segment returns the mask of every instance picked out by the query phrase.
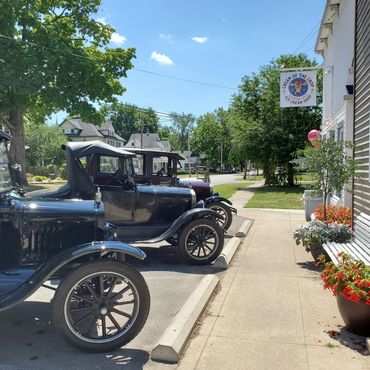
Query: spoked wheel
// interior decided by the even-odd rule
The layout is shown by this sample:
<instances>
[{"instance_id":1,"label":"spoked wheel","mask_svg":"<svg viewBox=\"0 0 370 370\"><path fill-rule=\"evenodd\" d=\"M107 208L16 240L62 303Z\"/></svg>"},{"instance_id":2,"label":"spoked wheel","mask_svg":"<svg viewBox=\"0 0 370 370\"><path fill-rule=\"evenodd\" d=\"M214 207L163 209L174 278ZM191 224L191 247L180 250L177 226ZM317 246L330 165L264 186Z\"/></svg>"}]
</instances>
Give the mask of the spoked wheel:
<instances>
[{"instance_id":1,"label":"spoked wheel","mask_svg":"<svg viewBox=\"0 0 370 370\"><path fill-rule=\"evenodd\" d=\"M220 227L226 230L228 230L232 222L232 213L230 209L227 205L220 202L216 202L208 205L206 207L216 212L221 216L224 218L219 219L218 217L216 220Z\"/></svg>"},{"instance_id":2,"label":"spoked wheel","mask_svg":"<svg viewBox=\"0 0 370 370\"><path fill-rule=\"evenodd\" d=\"M220 254L223 248L224 242L224 235L223 231L215 221L208 219L198 219L189 223L182 231L179 237L179 241L178 246L182 257L192 264L199 265L207 264L215 260Z\"/></svg>"},{"instance_id":3,"label":"spoked wheel","mask_svg":"<svg viewBox=\"0 0 370 370\"><path fill-rule=\"evenodd\" d=\"M150 300L148 288L141 274L125 263L113 261L98 261L83 265L62 281L55 295L53 310L53 316L54 324L58 332L71 343L85 350L96 352L105 352L119 348L130 341L139 333L146 321L149 312Z\"/></svg>"}]
</instances>

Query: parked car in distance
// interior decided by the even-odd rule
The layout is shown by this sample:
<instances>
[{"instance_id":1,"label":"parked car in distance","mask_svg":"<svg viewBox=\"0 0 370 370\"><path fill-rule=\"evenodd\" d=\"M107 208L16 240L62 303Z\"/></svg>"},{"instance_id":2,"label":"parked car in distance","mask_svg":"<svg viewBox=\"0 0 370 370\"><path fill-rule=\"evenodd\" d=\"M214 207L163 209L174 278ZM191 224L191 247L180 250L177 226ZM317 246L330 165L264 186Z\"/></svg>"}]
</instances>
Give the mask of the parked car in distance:
<instances>
[{"instance_id":1,"label":"parked car in distance","mask_svg":"<svg viewBox=\"0 0 370 370\"><path fill-rule=\"evenodd\" d=\"M116 226L116 232L118 239L127 242L155 243L166 240L177 247L182 257L191 264L207 264L216 259L222 251L224 243L224 232L216 221L221 215L211 209L205 208L202 202L196 205L196 195L192 189L160 186L138 185L136 179L134 168L139 168L133 162L135 154L109 145L101 142L70 142L65 145L67 163L68 181L67 185L56 190L40 190L27 193L26 197L31 199L58 198L69 199L73 198L84 199L92 199L97 190L101 191L106 213L107 220ZM158 173L169 171L158 167Z\"/></svg>"},{"instance_id":2,"label":"parked car in distance","mask_svg":"<svg viewBox=\"0 0 370 370\"><path fill-rule=\"evenodd\" d=\"M98 195L94 200L34 200L25 198L13 190L7 147L11 137L0 130L0 313L24 301L41 286L52 289L55 293L52 303L52 318L57 331L69 342L87 351L104 352L119 348L130 341L138 334L145 323L149 312L150 302L149 290L141 274L124 261L126 254L142 260L146 257L144 252L125 243L116 241L109 231L110 227L105 221L105 208ZM46 284L47 280L60 280L57 289Z\"/></svg>"},{"instance_id":3,"label":"parked car in distance","mask_svg":"<svg viewBox=\"0 0 370 370\"><path fill-rule=\"evenodd\" d=\"M213 210L223 217L218 219L219 225L226 230L230 227L233 218L232 213L236 213L236 209L232 207L232 203L228 199L221 197L218 193L214 193L213 187L210 183L195 179L177 179L177 171L180 161L186 159L179 154L174 152L150 150L144 149L131 148L127 150L137 155L133 159L136 179L139 184L160 185L183 188L189 188L195 191L197 201L204 201L205 207Z\"/></svg>"}]
</instances>

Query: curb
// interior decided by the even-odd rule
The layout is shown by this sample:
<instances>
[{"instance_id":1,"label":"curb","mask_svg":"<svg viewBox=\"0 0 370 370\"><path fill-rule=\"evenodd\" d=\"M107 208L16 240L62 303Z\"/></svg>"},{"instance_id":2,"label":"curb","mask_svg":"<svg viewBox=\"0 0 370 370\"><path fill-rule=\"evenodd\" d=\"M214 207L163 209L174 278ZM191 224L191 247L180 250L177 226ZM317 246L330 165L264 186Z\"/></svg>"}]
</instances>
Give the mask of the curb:
<instances>
[{"instance_id":1,"label":"curb","mask_svg":"<svg viewBox=\"0 0 370 370\"><path fill-rule=\"evenodd\" d=\"M366 341L367 349L370 355L370 338L366 338Z\"/></svg>"},{"instance_id":2,"label":"curb","mask_svg":"<svg viewBox=\"0 0 370 370\"><path fill-rule=\"evenodd\" d=\"M234 238L231 238L223 249L222 253L219 255L212 265L213 268L222 269L227 269L241 241L241 239L237 237L232 237Z\"/></svg>"},{"instance_id":3,"label":"curb","mask_svg":"<svg viewBox=\"0 0 370 370\"><path fill-rule=\"evenodd\" d=\"M151 353L151 359L164 362L177 363L179 360L186 343L199 317L203 311L219 281L218 277L211 274L207 274L203 278L175 317L170 325L166 330L157 343Z\"/></svg>"},{"instance_id":4,"label":"curb","mask_svg":"<svg viewBox=\"0 0 370 370\"><path fill-rule=\"evenodd\" d=\"M250 220L245 220L241 226L240 227L235 236L238 237L245 237L247 235L248 231L252 224L252 221Z\"/></svg>"}]
</instances>

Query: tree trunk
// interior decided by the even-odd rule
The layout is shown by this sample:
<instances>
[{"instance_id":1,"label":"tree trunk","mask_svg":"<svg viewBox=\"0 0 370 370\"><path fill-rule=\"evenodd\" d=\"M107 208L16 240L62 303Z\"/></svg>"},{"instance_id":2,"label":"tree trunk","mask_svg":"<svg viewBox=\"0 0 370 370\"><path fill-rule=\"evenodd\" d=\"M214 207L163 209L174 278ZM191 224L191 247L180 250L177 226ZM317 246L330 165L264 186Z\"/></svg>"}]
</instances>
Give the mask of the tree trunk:
<instances>
[{"instance_id":1,"label":"tree trunk","mask_svg":"<svg viewBox=\"0 0 370 370\"><path fill-rule=\"evenodd\" d=\"M24 126L24 121L23 112L20 106L15 106L10 112L9 123L9 127L12 138L10 149L10 160L12 167L12 173L14 181L20 186L26 186L28 185L26 177L25 164L25 149Z\"/></svg>"},{"instance_id":2,"label":"tree trunk","mask_svg":"<svg viewBox=\"0 0 370 370\"><path fill-rule=\"evenodd\" d=\"M294 185L294 168L292 163L288 163L287 166L287 179L288 187L293 187Z\"/></svg>"},{"instance_id":3,"label":"tree trunk","mask_svg":"<svg viewBox=\"0 0 370 370\"><path fill-rule=\"evenodd\" d=\"M246 160L244 163L244 170L243 179L246 180L246 177L248 165L248 161Z\"/></svg>"}]
</instances>

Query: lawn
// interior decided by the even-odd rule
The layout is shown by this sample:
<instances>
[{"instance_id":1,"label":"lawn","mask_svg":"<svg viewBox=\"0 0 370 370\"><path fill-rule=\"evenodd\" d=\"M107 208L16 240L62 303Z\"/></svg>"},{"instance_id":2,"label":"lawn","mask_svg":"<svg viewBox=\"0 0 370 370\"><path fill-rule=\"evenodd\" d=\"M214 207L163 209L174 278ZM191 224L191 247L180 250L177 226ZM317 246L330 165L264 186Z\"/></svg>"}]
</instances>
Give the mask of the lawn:
<instances>
[{"instance_id":1,"label":"lawn","mask_svg":"<svg viewBox=\"0 0 370 370\"><path fill-rule=\"evenodd\" d=\"M262 208L285 209L305 209L301 198L305 189L302 187L295 187L291 188L285 187L264 187L259 189L258 189L256 193L245 206L245 208Z\"/></svg>"},{"instance_id":2,"label":"lawn","mask_svg":"<svg viewBox=\"0 0 370 370\"><path fill-rule=\"evenodd\" d=\"M214 188L214 192L219 192L220 195L225 198L229 198L237 191L241 189L246 188L252 185L253 184L239 183L233 183L231 184L225 184L215 185Z\"/></svg>"}]
</instances>

